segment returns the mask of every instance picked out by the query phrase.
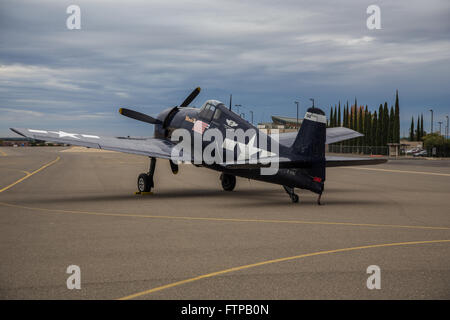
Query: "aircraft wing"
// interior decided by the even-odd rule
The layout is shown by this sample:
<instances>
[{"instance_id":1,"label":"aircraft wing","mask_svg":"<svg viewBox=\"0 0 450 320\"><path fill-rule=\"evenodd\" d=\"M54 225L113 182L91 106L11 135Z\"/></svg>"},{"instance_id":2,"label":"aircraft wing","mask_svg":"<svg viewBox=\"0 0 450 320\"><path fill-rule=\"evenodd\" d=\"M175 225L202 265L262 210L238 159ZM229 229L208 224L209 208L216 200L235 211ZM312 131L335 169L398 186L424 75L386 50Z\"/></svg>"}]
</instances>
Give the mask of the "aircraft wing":
<instances>
[{"instance_id":1,"label":"aircraft wing","mask_svg":"<svg viewBox=\"0 0 450 320\"><path fill-rule=\"evenodd\" d=\"M348 128L342 127L335 127L331 128L326 128L326 144L334 143L346 140L363 136L363 134ZM290 132L286 133L279 133L279 143L286 146L291 146L293 143L297 135L297 132Z\"/></svg>"},{"instance_id":2,"label":"aircraft wing","mask_svg":"<svg viewBox=\"0 0 450 320\"><path fill-rule=\"evenodd\" d=\"M28 129L19 129L11 128L11 130L20 135L33 139L53 142L87 147L91 148L108 150L160 158L169 159L171 155L171 151L175 144L170 141L162 139L152 138L139 139L133 138L103 137L95 135L72 133L61 131L55 131Z\"/></svg>"}]
</instances>

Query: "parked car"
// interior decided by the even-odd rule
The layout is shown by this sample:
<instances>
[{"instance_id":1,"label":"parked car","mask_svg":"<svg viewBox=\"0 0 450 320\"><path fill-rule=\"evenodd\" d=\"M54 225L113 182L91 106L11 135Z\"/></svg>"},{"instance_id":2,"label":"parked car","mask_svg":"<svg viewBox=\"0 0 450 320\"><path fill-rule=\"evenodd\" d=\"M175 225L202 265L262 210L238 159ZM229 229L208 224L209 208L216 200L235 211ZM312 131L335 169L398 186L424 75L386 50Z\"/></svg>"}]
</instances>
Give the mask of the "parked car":
<instances>
[{"instance_id":1,"label":"parked car","mask_svg":"<svg viewBox=\"0 0 450 320\"><path fill-rule=\"evenodd\" d=\"M427 152L426 150L422 150L413 154L414 157L427 156Z\"/></svg>"},{"instance_id":2,"label":"parked car","mask_svg":"<svg viewBox=\"0 0 450 320\"><path fill-rule=\"evenodd\" d=\"M414 148L406 151L406 155L413 155L415 153L422 151L422 149L420 148Z\"/></svg>"}]
</instances>

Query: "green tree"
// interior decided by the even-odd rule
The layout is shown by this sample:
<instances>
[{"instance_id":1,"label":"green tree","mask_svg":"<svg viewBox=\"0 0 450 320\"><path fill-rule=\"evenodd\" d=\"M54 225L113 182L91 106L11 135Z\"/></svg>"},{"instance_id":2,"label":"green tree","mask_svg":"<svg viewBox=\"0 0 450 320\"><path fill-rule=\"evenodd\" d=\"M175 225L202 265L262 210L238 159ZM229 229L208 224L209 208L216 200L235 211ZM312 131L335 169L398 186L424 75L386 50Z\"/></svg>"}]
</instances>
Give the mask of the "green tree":
<instances>
[{"instance_id":1,"label":"green tree","mask_svg":"<svg viewBox=\"0 0 450 320\"><path fill-rule=\"evenodd\" d=\"M422 140L425 135L425 133L423 125L423 114L421 114L421 138Z\"/></svg>"},{"instance_id":2,"label":"green tree","mask_svg":"<svg viewBox=\"0 0 450 320\"><path fill-rule=\"evenodd\" d=\"M334 122L334 127L337 127L338 125L338 120L337 111L337 107L335 104L334 113L334 120L333 118Z\"/></svg>"},{"instance_id":3,"label":"green tree","mask_svg":"<svg viewBox=\"0 0 450 320\"><path fill-rule=\"evenodd\" d=\"M359 108L358 117L358 132L364 134L363 119L363 107ZM362 146L363 142L363 141L362 137L359 137L357 141L359 146Z\"/></svg>"},{"instance_id":4,"label":"green tree","mask_svg":"<svg viewBox=\"0 0 450 320\"><path fill-rule=\"evenodd\" d=\"M417 119L417 123L416 136L416 141L421 141L421 134L420 123L420 119L418 115Z\"/></svg>"},{"instance_id":5,"label":"green tree","mask_svg":"<svg viewBox=\"0 0 450 320\"><path fill-rule=\"evenodd\" d=\"M363 115L363 132L364 136L362 138L362 145L365 146L367 145L368 131L367 133L368 126L367 122L368 116L368 106L366 105Z\"/></svg>"},{"instance_id":6,"label":"green tree","mask_svg":"<svg viewBox=\"0 0 450 320\"><path fill-rule=\"evenodd\" d=\"M410 141L414 141L414 118L412 117L410 129L410 135L409 133Z\"/></svg>"},{"instance_id":7,"label":"green tree","mask_svg":"<svg viewBox=\"0 0 450 320\"><path fill-rule=\"evenodd\" d=\"M372 131L374 132L373 139L373 146L378 146L380 143L380 123L376 111L374 111L373 125L373 129Z\"/></svg>"},{"instance_id":8,"label":"green tree","mask_svg":"<svg viewBox=\"0 0 450 320\"><path fill-rule=\"evenodd\" d=\"M387 102L385 102L383 110L383 144L381 145L385 146L388 142L389 123L389 111L388 107Z\"/></svg>"},{"instance_id":9,"label":"green tree","mask_svg":"<svg viewBox=\"0 0 450 320\"><path fill-rule=\"evenodd\" d=\"M399 143L400 141L400 118L399 103L398 90L396 90L395 109L395 113L394 132L394 141L395 143Z\"/></svg>"},{"instance_id":10,"label":"green tree","mask_svg":"<svg viewBox=\"0 0 450 320\"><path fill-rule=\"evenodd\" d=\"M377 138L377 146L382 146L383 144L383 133L385 129L383 121L384 119L383 110L383 106L381 103L379 107L378 118L378 134L379 136Z\"/></svg>"},{"instance_id":11,"label":"green tree","mask_svg":"<svg viewBox=\"0 0 450 320\"><path fill-rule=\"evenodd\" d=\"M332 127L333 119L333 107L331 107L330 110L330 114L328 124L329 127Z\"/></svg>"},{"instance_id":12,"label":"green tree","mask_svg":"<svg viewBox=\"0 0 450 320\"><path fill-rule=\"evenodd\" d=\"M347 112L346 110L347 118L347 128L350 128L351 127L350 122L350 115L349 104L348 99L346 104Z\"/></svg>"},{"instance_id":13,"label":"green tree","mask_svg":"<svg viewBox=\"0 0 450 320\"><path fill-rule=\"evenodd\" d=\"M341 107L340 102L339 100L338 109L338 122L337 126L340 126L338 127L342 126L341 117Z\"/></svg>"},{"instance_id":14,"label":"green tree","mask_svg":"<svg viewBox=\"0 0 450 320\"><path fill-rule=\"evenodd\" d=\"M450 141L445 138L445 137L438 133L431 133L433 134L428 134L423 137L424 145L424 147L428 150L430 155L431 155L431 151L432 147L438 149L436 150L438 155L442 152L443 152L444 147L449 148L450 148Z\"/></svg>"},{"instance_id":15,"label":"green tree","mask_svg":"<svg viewBox=\"0 0 450 320\"><path fill-rule=\"evenodd\" d=\"M396 142L394 141L395 139L395 115L393 106L391 106L389 120L389 133L388 142L391 143Z\"/></svg>"}]
</instances>

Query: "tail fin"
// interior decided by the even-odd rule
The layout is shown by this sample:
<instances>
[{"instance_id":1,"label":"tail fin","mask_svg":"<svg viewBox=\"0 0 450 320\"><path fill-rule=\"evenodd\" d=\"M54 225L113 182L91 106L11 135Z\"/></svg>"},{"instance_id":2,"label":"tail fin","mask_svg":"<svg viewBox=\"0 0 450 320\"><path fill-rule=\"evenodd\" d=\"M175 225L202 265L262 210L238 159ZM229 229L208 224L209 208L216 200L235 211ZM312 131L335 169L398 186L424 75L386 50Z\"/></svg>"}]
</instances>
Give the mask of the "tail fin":
<instances>
[{"instance_id":1,"label":"tail fin","mask_svg":"<svg viewBox=\"0 0 450 320\"><path fill-rule=\"evenodd\" d=\"M326 128L326 117L324 112L318 108L309 108L307 111L296 138L292 146L293 152L299 154L317 159L318 158L320 159L325 157Z\"/></svg>"},{"instance_id":2,"label":"tail fin","mask_svg":"<svg viewBox=\"0 0 450 320\"><path fill-rule=\"evenodd\" d=\"M304 118L299 131L292 147L294 153L304 156L307 161L310 161L311 167L301 170L302 174L306 174L311 179L311 183L316 187L321 191L323 190L323 183L325 180L325 168L326 164L325 155L326 129L326 117L324 112L318 108L309 108Z\"/></svg>"}]
</instances>

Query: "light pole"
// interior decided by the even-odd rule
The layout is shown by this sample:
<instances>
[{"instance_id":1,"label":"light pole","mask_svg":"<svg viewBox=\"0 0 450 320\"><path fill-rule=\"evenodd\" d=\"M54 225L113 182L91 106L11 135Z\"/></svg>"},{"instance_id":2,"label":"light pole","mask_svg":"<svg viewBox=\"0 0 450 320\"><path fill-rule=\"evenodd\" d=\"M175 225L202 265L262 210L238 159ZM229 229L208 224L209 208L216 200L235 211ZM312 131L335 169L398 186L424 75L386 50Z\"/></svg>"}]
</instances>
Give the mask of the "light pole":
<instances>
[{"instance_id":1,"label":"light pole","mask_svg":"<svg viewBox=\"0 0 450 320\"><path fill-rule=\"evenodd\" d=\"M297 109L296 124L298 130L299 124L298 118L299 108L299 102L297 101L293 102L296 104L297 108Z\"/></svg>"},{"instance_id":2,"label":"light pole","mask_svg":"<svg viewBox=\"0 0 450 320\"><path fill-rule=\"evenodd\" d=\"M433 111L434 110L430 109L431 115L431 135L433 132Z\"/></svg>"},{"instance_id":3,"label":"light pole","mask_svg":"<svg viewBox=\"0 0 450 320\"><path fill-rule=\"evenodd\" d=\"M438 122L439 126L439 135L441 135L441 129L442 121L440 121Z\"/></svg>"},{"instance_id":4,"label":"light pole","mask_svg":"<svg viewBox=\"0 0 450 320\"><path fill-rule=\"evenodd\" d=\"M314 102L314 98L311 98L308 100L312 101L312 105L313 103L312 107L313 109L315 105Z\"/></svg>"},{"instance_id":5,"label":"light pole","mask_svg":"<svg viewBox=\"0 0 450 320\"><path fill-rule=\"evenodd\" d=\"M239 111L239 107L243 106L240 104L234 104L236 105L234 106L238 108L238 112L236 113L240 114Z\"/></svg>"},{"instance_id":6,"label":"light pole","mask_svg":"<svg viewBox=\"0 0 450 320\"><path fill-rule=\"evenodd\" d=\"M449 136L449 117L450 116L446 115L447 122L446 129L446 137L448 140Z\"/></svg>"},{"instance_id":7,"label":"light pole","mask_svg":"<svg viewBox=\"0 0 450 320\"><path fill-rule=\"evenodd\" d=\"M251 114L251 122L253 125L253 111L249 111Z\"/></svg>"}]
</instances>

